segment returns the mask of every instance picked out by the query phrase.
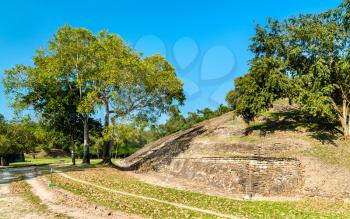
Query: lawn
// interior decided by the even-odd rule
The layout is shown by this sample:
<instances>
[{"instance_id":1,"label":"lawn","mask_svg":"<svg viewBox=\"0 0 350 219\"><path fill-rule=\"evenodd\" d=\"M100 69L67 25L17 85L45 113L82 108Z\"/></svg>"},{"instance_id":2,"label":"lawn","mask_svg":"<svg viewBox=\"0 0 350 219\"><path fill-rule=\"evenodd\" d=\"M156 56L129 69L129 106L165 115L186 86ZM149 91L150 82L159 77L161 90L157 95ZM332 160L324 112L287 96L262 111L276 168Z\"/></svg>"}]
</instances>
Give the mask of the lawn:
<instances>
[{"instance_id":1,"label":"lawn","mask_svg":"<svg viewBox=\"0 0 350 219\"><path fill-rule=\"evenodd\" d=\"M168 202L180 204L208 210L224 214L250 218L349 218L350 206L340 201L336 201L322 200L314 198L296 202L247 201L211 196L199 193L185 191L148 184L131 177L126 173L110 168L91 168L87 169L75 168L79 171L68 171L67 174L72 177L92 183L110 189L148 197ZM193 210L185 209L162 203L150 200L145 200L126 195L118 194L96 187L87 185L67 179L60 175L55 174L54 179L55 185L87 198L93 202L120 211L152 218L211 218L220 217L215 215L207 214Z\"/></svg>"},{"instance_id":2,"label":"lawn","mask_svg":"<svg viewBox=\"0 0 350 219\"><path fill-rule=\"evenodd\" d=\"M56 164L64 163L65 164L72 164L72 161L70 157L52 158L49 157L45 158L37 158L33 159L32 157L26 157L24 162L9 163L11 167L18 167L35 165L39 165ZM97 164L103 160L101 159L91 159L91 164ZM80 164L82 163L82 159L76 159L76 164ZM116 160L113 160L113 162L116 162Z\"/></svg>"}]
</instances>

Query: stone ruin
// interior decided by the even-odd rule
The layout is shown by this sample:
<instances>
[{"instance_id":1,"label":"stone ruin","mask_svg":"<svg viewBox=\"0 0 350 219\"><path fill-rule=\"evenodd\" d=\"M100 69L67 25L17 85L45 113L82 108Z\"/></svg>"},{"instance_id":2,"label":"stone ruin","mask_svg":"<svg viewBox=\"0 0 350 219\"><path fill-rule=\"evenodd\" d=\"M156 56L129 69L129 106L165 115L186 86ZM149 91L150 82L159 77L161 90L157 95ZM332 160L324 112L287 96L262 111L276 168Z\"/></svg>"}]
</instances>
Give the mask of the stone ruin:
<instances>
[{"instance_id":1,"label":"stone ruin","mask_svg":"<svg viewBox=\"0 0 350 219\"><path fill-rule=\"evenodd\" d=\"M232 193L241 194L258 194L268 196L288 194L301 188L303 184L303 169L300 162L295 159L284 159L260 157L233 157L231 158L175 158L173 160L168 168L169 172L175 176L181 177L223 189L224 190Z\"/></svg>"},{"instance_id":2,"label":"stone ruin","mask_svg":"<svg viewBox=\"0 0 350 219\"><path fill-rule=\"evenodd\" d=\"M192 180L201 183L216 187L222 190L237 194L257 194L266 196L283 195L293 193L302 187L304 182L303 175L303 168L299 160L290 158L281 158L267 157L263 155L238 156L230 157L191 157L181 156L191 145L193 138L202 135L207 135L214 132L220 125L232 119L233 115L231 112L220 117L203 122L195 126L188 130L173 134L150 144L146 146L131 156L122 161L122 168L126 169L146 172L149 171L162 171L174 176Z\"/></svg>"}]
</instances>

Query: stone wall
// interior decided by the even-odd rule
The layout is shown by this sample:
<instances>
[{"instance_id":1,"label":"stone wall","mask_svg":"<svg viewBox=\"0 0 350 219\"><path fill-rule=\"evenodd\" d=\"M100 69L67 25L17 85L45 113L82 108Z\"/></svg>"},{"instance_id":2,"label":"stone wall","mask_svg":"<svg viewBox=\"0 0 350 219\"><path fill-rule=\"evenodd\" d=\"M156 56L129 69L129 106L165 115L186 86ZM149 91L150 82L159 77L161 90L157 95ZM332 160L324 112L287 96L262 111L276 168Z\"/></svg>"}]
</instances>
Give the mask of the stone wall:
<instances>
[{"instance_id":1,"label":"stone wall","mask_svg":"<svg viewBox=\"0 0 350 219\"><path fill-rule=\"evenodd\" d=\"M181 177L194 180L200 183L204 183L233 193L271 195L281 195L297 191L303 184L303 169L300 162L295 159L286 159L259 157L236 157L232 158L174 158L168 168L171 174Z\"/></svg>"},{"instance_id":2,"label":"stone wall","mask_svg":"<svg viewBox=\"0 0 350 219\"><path fill-rule=\"evenodd\" d=\"M136 170L145 172L148 171L157 171L170 164L173 158L174 158L188 149L191 143L194 138L203 135L208 134L221 125L231 120L233 116L233 112L229 112L219 117L204 121L195 125L191 128L184 131L178 132L160 139L152 143L145 145L144 147L125 159L121 160L119 163L119 168L127 170Z\"/></svg>"}]
</instances>

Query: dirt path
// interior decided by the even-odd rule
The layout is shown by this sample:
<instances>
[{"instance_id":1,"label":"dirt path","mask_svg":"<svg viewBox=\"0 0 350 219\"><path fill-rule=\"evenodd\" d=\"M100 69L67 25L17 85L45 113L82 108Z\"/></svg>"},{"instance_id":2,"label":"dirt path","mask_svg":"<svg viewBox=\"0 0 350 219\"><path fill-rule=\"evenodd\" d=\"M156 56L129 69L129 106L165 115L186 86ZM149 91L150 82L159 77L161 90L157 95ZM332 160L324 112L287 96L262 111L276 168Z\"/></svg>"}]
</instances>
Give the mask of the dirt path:
<instances>
[{"instance_id":1,"label":"dirt path","mask_svg":"<svg viewBox=\"0 0 350 219\"><path fill-rule=\"evenodd\" d=\"M138 219L142 217L129 215L125 213L116 211L90 203L85 198L78 197L67 191L60 189L49 189L47 180L44 176L40 176L40 173L33 167L27 167L25 168L13 168L0 171L0 219L40 219L63 218L73 218L92 219L107 218ZM12 189L12 184L23 175L26 181L29 185L34 196L38 197L40 201L39 203L34 203ZM47 210L44 211L37 209L37 204L43 204L47 206Z\"/></svg>"},{"instance_id":2,"label":"dirt path","mask_svg":"<svg viewBox=\"0 0 350 219\"><path fill-rule=\"evenodd\" d=\"M33 210L30 203L22 197L17 194L12 194L10 190L10 185L11 181L15 178L10 171L1 171L0 176L0 218L7 219L13 219L22 218L29 219L33 219L50 218L47 216L41 214L43 213L37 212L34 208Z\"/></svg>"},{"instance_id":3,"label":"dirt path","mask_svg":"<svg viewBox=\"0 0 350 219\"><path fill-rule=\"evenodd\" d=\"M114 193L115 193L141 199L154 201L157 202L185 209L195 211L220 217L225 218L236 218L235 216L209 210L194 207L167 201L161 200L154 198L149 197L130 193L116 190L97 185L89 182L72 177L66 174L61 172L56 172L58 173L62 176L73 181L83 184L91 186L107 191Z\"/></svg>"},{"instance_id":4,"label":"dirt path","mask_svg":"<svg viewBox=\"0 0 350 219\"><path fill-rule=\"evenodd\" d=\"M42 177L35 175L35 171L31 173L26 173L27 180L28 184L32 187L32 192L41 199L42 203L45 203L51 211L57 214L65 215L71 218L97 219L101 218L116 218L135 219L141 217L135 216L131 216L125 213L121 212L113 211L109 209L89 203L88 201L80 197L77 197L71 193L60 189L49 189L47 185L47 181Z\"/></svg>"},{"instance_id":5,"label":"dirt path","mask_svg":"<svg viewBox=\"0 0 350 219\"><path fill-rule=\"evenodd\" d=\"M3 219L16 219L20 218L33 219L50 218L46 216L45 216L31 208L31 205L25 200L19 196L11 194L9 187L9 185L3 185L0 185L0 213L1 211L0 218Z\"/></svg>"}]
</instances>

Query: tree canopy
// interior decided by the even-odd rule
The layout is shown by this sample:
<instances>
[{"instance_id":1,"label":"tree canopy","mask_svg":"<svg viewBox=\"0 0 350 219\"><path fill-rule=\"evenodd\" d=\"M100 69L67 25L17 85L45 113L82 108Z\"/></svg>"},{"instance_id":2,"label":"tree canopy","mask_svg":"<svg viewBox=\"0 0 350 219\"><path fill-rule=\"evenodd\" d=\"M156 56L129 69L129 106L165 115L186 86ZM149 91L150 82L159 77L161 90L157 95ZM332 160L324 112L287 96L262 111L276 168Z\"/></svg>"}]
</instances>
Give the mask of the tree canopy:
<instances>
[{"instance_id":1,"label":"tree canopy","mask_svg":"<svg viewBox=\"0 0 350 219\"><path fill-rule=\"evenodd\" d=\"M7 94L12 97L14 109L18 111L25 109L32 108L48 126L70 136L73 149L77 138L83 135L84 151L83 162L89 164L89 126L91 122L97 125L91 117L102 107L105 113L104 120L104 138L103 156L104 162L110 162L111 156L111 144L112 138L110 120L111 116L120 124L127 123L133 120L138 121L154 122L162 113L166 113L171 105L183 103L185 98L183 92L183 83L179 80L173 67L160 55L154 55L150 57L143 57L129 46L117 35L102 31L96 35L84 28L74 28L67 25L58 29L50 41L48 47L37 51L31 66L17 65L11 69L5 71L5 76L3 82Z\"/></svg>"},{"instance_id":2,"label":"tree canopy","mask_svg":"<svg viewBox=\"0 0 350 219\"><path fill-rule=\"evenodd\" d=\"M255 54L250 63L250 68L247 74L235 80L235 89L227 94L227 100L246 120L250 121L259 113L269 108L274 100L281 98L286 98L300 104L302 111L316 117L325 117L331 120L339 121L342 125L345 138L350 134L349 119L350 94L349 79L350 54L349 49L350 38L349 25L349 1L345 1L338 7L320 14L313 14L301 15L281 21L270 19L264 27L257 25L256 34L252 39L250 50Z\"/></svg>"}]
</instances>

